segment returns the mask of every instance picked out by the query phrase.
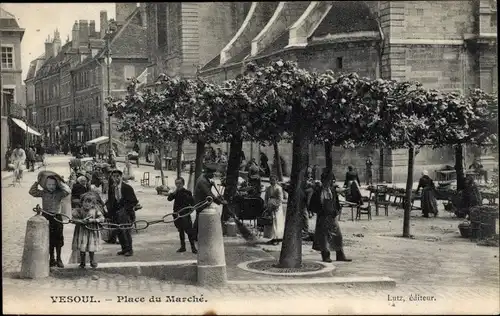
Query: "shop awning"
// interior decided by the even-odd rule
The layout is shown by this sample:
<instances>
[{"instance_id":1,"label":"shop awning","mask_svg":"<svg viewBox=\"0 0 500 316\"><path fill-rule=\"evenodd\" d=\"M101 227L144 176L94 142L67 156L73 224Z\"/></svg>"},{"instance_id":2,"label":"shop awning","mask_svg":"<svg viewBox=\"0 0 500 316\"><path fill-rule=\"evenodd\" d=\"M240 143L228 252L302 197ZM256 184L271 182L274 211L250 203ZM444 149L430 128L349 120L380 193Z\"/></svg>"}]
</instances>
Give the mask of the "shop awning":
<instances>
[{"instance_id":1,"label":"shop awning","mask_svg":"<svg viewBox=\"0 0 500 316\"><path fill-rule=\"evenodd\" d=\"M86 145L97 144L95 145L103 144L108 142L108 136L100 136L100 137L90 140L86 142ZM124 146L126 145L120 141L116 140L117 139L112 138L112 142Z\"/></svg>"},{"instance_id":2,"label":"shop awning","mask_svg":"<svg viewBox=\"0 0 500 316\"><path fill-rule=\"evenodd\" d=\"M32 134L37 136L41 136L42 135L30 127L24 122L20 120L15 118L11 118L16 125L17 125L25 131Z\"/></svg>"}]
</instances>

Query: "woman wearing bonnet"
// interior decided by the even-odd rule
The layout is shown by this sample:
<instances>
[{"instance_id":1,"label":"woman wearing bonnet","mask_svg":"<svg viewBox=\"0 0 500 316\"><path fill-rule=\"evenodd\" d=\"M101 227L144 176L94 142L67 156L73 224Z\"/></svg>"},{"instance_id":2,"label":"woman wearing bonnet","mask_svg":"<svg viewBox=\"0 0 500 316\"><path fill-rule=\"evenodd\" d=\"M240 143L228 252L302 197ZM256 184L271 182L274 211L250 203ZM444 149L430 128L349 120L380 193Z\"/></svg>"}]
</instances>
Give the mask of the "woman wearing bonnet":
<instances>
[{"instance_id":1,"label":"woman wearing bonnet","mask_svg":"<svg viewBox=\"0 0 500 316\"><path fill-rule=\"evenodd\" d=\"M418 186L416 191L417 195L422 187L421 205L423 216L428 218L430 213L434 214L434 217L436 217L438 213L438 209L435 194L436 189L433 180L429 176L427 170L422 171L422 177L420 178Z\"/></svg>"}]
</instances>

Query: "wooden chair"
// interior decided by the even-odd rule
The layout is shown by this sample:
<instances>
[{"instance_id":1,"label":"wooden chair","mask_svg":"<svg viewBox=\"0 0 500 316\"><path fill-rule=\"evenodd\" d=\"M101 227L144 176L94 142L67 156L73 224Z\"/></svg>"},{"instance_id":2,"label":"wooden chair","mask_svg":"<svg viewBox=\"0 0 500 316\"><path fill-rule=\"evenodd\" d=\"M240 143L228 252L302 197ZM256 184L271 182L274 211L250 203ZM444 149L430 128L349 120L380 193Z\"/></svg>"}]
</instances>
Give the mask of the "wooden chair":
<instances>
[{"instance_id":1,"label":"wooden chair","mask_svg":"<svg viewBox=\"0 0 500 316\"><path fill-rule=\"evenodd\" d=\"M375 202L376 214L378 217L379 213L379 207L383 207L385 212L385 216L388 216L388 208L390 204L390 202L387 198L387 191L388 189L386 185L377 185L377 189L375 197Z\"/></svg>"},{"instance_id":2,"label":"wooden chair","mask_svg":"<svg viewBox=\"0 0 500 316\"><path fill-rule=\"evenodd\" d=\"M143 177L140 182L141 182L141 186L150 186L150 173L148 172L144 172L143 175Z\"/></svg>"},{"instance_id":3,"label":"wooden chair","mask_svg":"<svg viewBox=\"0 0 500 316\"><path fill-rule=\"evenodd\" d=\"M362 199L364 203L363 205L358 205L357 207L356 220L361 220L361 216L362 214L366 214L368 218L368 220L371 220L372 219L371 210L371 200L367 197L362 197Z\"/></svg>"},{"instance_id":4,"label":"wooden chair","mask_svg":"<svg viewBox=\"0 0 500 316\"><path fill-rule=\"evenodd\" d=\"M259 198L249 197L251 198L243 198L241 202L240 209L239 219L243 221L248 220L252 223L252 220L255 228L257 225L257 219L263 215L264 209L264 203L263 199Z\"/></svg>"}]
</instances>

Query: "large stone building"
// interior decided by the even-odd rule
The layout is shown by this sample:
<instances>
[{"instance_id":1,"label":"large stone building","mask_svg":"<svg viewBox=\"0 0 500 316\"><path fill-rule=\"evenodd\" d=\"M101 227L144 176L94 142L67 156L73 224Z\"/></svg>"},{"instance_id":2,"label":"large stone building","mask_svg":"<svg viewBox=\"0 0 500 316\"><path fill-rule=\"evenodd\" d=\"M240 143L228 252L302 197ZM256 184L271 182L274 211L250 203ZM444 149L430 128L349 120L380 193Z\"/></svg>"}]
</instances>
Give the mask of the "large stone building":
<instances>
[{"instance_id":1,"label":"large stone building","mask_svg":"<svg viewBox=\"0 0 500 316\"><path fill-rule=\"evenodd\" d=\"M236 33L243 22L251 5L249 2L149 2L141 4L140 8L146 18L148 29L147 36L149 64L147 75L147 82L154 83L159 74L164 73L170 76L178 76L186 78L191 78L196 76L200 68L216 56L225 45ZM186 160L194 159L195 151L195 146L185 141L184 152Z\"/></svg>"},{"instance_id":2,"label":"large stone building","mask_svg":"<svg viewBox=\"0 0 500 316\"><path fill-rule=\"evenodd\" d=\"M25 107L25 94L22 82L21 44L25 30L20 27L15 16L0 7L0 38L1 54L0 81L1 91L0 95L1 101L1 159L2 163L1 168L5 168L5 155L7 147L12 142L20 142L23 138L23 132L16 125L9 121L9 116L12 115L19 117L23 117L25 115L24 111Z\"/></svg>"},{"instance_id":3,"label":"large stone building","mask_svg":"<svg viewBox=\"0 0 500 316\"><path fill-rule=\"evenodd\" d=\"M146 44L146 29L136 3L116 3L116 21L108 19L106 10L100 12L100 31L96 30L95 20L85 20L75 21L72 30L71 40L67 39L62 46L58 31L55 31L53 39L47 38L43 64L38 70L31 70L39 67L39 60L32 61L26 82L34 85L36 121L45 138L45 143L59 143L67 141L84 142L102 135L108 135L107 114L103 105L108 92L107 68L106 63L108 41L112 59L110 66L110 91L112 95L123 96L126 90L127 78L137 76L145 71L147 65ZM112 136L118 136L116 130L112 128Z\"/></svg>"},{"instance_id":4,"label":"large stone building","mask_svg":"<svg viewBox=\"0 0 500 316\"><path fill-rule=\"evenodd\" d=\"M302 67L313 71L356 72L362 76L402 80L419 80L425 87L465 93L471 88L479 87L489 92L496 92L498 83L496 41L497 34L496 15L496 2L488 0L470 1L331 1L309 2L253 2L249 8L233 11L233 4L225 3L216 4L192 3L179 5L182 19L179 27L189 33L182 33L188 43L181 45L184 55L192 57L201 64L210 59L199 72L200 76L216 82L233 78L242 71L244 64L251 61L264 65L270 61L279 59L294 60ZM406 178L407 160L407 151L401 150L366 148L355 150L345 150L337 148L333 152L335 173L342 180L347 165L352 165L363 171L367 155L373 155L376 180L401 182ZM452 148L437 150L422 148L416 158L415 177L424 169L431 171L441 168L446 164L454 165ZM311 146L310 153L311 164L324 165L323 146ZM185 57L183 63L165 64L167 70L190 69ZM283 155L291 167L291 144L280 144ZM273 148L259 148L271 157ZM215 21L215 27L209 28L204 25L208 21ZM244 21L235 29L232 21ZM208 7L213 8L209 18L206 14ZM249 145L245 144L245 152L249 152ZM221 31L224 27L228 29L227 34ZM383 166L379 176L378 165ZM222 20L221 16L232 16Z\"/></svg>"}]
</instances>

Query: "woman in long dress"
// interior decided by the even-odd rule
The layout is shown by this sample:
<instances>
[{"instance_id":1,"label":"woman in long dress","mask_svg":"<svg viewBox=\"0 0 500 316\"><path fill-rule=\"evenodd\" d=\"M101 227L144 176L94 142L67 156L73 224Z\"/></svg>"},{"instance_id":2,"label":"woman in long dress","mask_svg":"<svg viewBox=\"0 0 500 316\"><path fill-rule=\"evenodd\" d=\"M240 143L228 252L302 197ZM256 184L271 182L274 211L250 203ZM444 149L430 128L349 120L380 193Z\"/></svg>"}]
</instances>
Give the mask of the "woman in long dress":
<instances>
[{"instance_id":1,"label":"woman in long dress","mask_svg":"<svg viewBox=\"0 0 500 316\"><path fill-rule=\"evenodd\" d=\"M351 165L350 167L349 165L345 178L344 186L346 189L346 201L362 205L362 198L360 190L360 183L359 179L358 174Z\"/></svg>"},{"instance_id":2,"label":"woman in long dress","mask_svg":"<svg viewBox=\"0 0 500 316\"><path fill-rule=\"evenodd\" d=\"M327 174L322 174L321 178L322 184L313 194L311 198L310 205L311 209L315 210L317 214L316 225L312 250L320 251L323 262L332 262L330 255L330 251L332 250L336 252L336 261L351 261L351 259L347 259L343 250L343 240L342 235L337 218L340 213L340 205L337 192L338 187L334 185Z\"/></svg>"},{"instance_id":3,"label":"woman in long dress","mask_svg":"<svg viewBox=\"0 0 500 316\"><path fill-rule=\"evenodd\" d=\"M437 200L436 202L435 191L436 191L435 186L433 180L429 177L428 173L425 169L422 173L422 177L420 178L416 193L418 194L421 187L422 189L421 205L423 216L424 217L428 218L430 213L434 214L434 217L436 217L438 213Z\"/></svg>"},{"instance_id":4,"label":"woman in long dress","mask_svg":"<svg viewBox=\"0 0 500 316\"><path fill-rule=\"evenodd\" d=\"M270 180L270 186L266 189L264 203L265 201L265 208L272 213L273 223L272 238L269 242L270 244L277 245L283 238L285 222L285 213L282 206L283 192L281 186L277 184L277 178L275 175L271 175Z\"/></svg>"}]
</instances>

